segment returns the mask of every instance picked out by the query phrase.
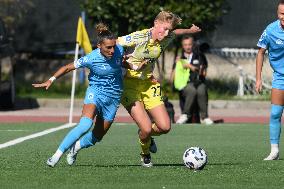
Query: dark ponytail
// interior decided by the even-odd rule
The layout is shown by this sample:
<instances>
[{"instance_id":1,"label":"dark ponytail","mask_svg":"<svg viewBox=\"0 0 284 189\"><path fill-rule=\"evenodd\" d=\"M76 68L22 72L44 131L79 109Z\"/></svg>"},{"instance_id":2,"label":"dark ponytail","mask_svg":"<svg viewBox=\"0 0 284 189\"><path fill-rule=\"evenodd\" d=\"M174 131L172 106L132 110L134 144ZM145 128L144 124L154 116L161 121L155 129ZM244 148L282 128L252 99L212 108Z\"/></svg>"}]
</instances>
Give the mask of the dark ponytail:
<instances>
[{"instance_id":1,"label":"dark ponytail","mask_svg":"<svg viewBox=\"0 0 284 189\"><path fill-rule=\"evenodd\" d=\"M100 44L104 41L102 40L108 39L112 40L117 38L114 35L108 28L105 24L101 23L100 23L96 25L97 39L97 43Z\"/></svg>"}]
</instances>

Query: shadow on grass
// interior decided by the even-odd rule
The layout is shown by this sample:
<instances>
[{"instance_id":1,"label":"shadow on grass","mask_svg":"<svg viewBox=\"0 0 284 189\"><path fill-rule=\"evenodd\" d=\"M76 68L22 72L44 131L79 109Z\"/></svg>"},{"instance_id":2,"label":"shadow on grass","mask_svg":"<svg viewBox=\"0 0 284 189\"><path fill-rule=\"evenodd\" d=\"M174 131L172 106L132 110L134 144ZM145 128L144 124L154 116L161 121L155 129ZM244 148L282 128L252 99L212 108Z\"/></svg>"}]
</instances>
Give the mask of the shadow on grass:
<instances>
[{"instance_id":1,"label":"shadow on grass","mask_svg":"<svg viewBox=\"0 0 284 189\"><path fill-rule=\"evenodd\" d=\"M75 166L82 167L88 167L92 166L94 167L109 168L124 167L141 167L141 165L139 164L131 164L125 165L127 164L121 165L105 165L89 164L78 164ZM153 167L179 167L184 166L184 164L154 164Z\"/></svg>"},{"instance_id":2,"label":"shadow on grass","mask_svg":"<svg viewBox=\"0 0 284 189\"><path fill-rule=\"evenodd\" d=\"M219 166L217 165L222 166L232 166L246 164L244 163L209 163L206 165L214 165L214 166L216 165Z\"/></svg>"}]
</instances>

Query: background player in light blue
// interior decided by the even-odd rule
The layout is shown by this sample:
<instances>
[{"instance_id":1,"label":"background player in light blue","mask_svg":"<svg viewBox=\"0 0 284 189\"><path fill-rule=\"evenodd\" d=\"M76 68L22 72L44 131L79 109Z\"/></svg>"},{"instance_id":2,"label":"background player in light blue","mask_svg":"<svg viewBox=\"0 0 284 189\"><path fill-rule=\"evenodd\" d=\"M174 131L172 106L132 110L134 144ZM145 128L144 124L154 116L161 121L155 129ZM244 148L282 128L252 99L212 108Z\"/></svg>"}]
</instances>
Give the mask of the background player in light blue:
<instances>
[{"instance_id":1,"label":"background player in light blue","mask_svg":"<svg viewBox=\"0 0 284 189\"><path fill-rule=\"evenodd\" d=\"M89 137L94 141L85 141L89 143L94 143L101 140L111 126L120 103L120 99L122 91L122 71L121 66L123 55L123 48L116 44L116 37L110 32L106 26L102 24L98 24L96 27L98 35L97 40L98 42L97 49L93 51L89 54L81 58L76 62L67 65L60 68L50 79L43 83L39 84L33 84L34 87L44 87L47 89L50 87L54 80L75 69L85 67L89 69L90 73L88 77L89 81L89 85L86 92L80 123L67 134L52 157L47 160L47 164L52 167L54 167L64 153L84 134L93 136ZM92 126L94 117L96 117L96 120L93 132L88 132Z\"/></svg>"},{"instance_id":2,"label":"background player in light blue","mask_svg":"<svg viewBox=\"0 0 284 189\"><path fill-rule=\"evenodd\" d=\"M277 13L279 19L274 22L269 24L262 34L259 40L257 45L259 49L256 60L256 85L255 87L257 92L260 92L262 88L262 82L261 75L264 57L265 51L268 50L270 64L273 70L273 75L271 97L271 103L270 126L270 133L271 153L263 160L275 160L279 159L279 145L281 129L281 119L283 111L284 105L284 0L280 0L278 6Z\"/></svg>"}]
</instances>

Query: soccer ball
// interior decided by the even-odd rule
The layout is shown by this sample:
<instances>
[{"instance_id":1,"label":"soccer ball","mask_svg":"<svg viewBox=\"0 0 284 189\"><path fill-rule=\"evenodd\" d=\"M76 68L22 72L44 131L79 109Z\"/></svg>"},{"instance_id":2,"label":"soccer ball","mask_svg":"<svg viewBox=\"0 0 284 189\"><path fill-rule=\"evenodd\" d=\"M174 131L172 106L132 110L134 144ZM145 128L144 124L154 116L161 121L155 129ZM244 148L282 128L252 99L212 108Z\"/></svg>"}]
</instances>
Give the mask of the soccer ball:
<instances>
[{"instance_id":1,"label":"soccer ball","mask_svg":"<svg viewBox=\"0 0 284 189\"><path fill-rule=\"evenodd\" d=\"M199 147L190 147L184 152L183 156L183 160L186 167L191 169L198 170L202 170L204 168L207 163L207 156L206 151Z\"/></svg>"}]
</instances>

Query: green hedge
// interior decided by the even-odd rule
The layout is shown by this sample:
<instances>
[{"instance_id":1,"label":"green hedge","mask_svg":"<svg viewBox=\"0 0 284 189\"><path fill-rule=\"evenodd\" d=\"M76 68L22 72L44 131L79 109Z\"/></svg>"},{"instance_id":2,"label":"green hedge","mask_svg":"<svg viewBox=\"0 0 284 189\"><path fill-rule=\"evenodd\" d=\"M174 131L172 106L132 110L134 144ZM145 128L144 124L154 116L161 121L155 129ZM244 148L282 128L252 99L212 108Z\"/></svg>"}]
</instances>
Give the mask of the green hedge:
<instances>
[{"instance_id":1,"label":"green hedge","mask_svg":"<svg viewBox=\"0 0 284 189\"><path fill-rule=\"evenodd\" d=\"M259 100L270 100L270 94L264 95L252 95L241 97L237 96L238 85L238 81L233 79L210 79L205 82L207 82L209 99L212 100L219 100L217 99L228 100L250 99ZM33 88L31 83L16 83L16 93L18 97L46 98L70 98L71 90L71 83L65 83L55 82L52 86L47 92L44 88ZM169 99L173 100L178 99L178 92L173 89L172 85L163 80L162 85L162 89L164 93ZM78 98L84 98L86 87L87 89L87 84L76 84L75 97Z\"/></svg>"}]
</instances>

